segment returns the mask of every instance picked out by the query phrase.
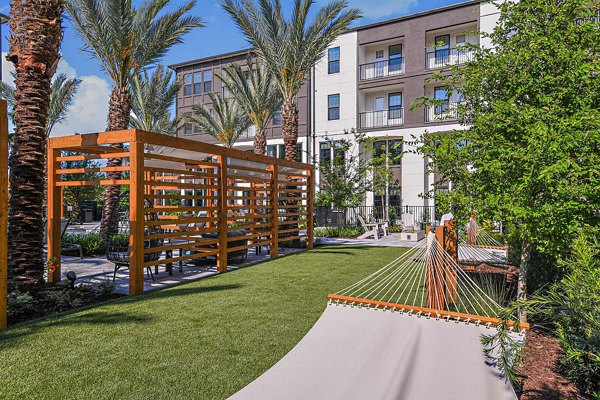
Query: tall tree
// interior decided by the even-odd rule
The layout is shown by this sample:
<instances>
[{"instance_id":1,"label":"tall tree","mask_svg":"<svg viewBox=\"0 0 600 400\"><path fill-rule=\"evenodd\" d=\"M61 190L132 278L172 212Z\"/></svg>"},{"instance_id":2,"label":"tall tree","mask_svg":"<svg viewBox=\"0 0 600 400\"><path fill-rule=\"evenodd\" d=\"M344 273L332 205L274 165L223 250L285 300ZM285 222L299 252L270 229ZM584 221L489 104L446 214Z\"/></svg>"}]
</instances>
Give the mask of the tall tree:
<instances>
[{"instance_id":1,"label":"tall tree","mask_svg":"<svg viewBox=\"0 0 600 400\"><path fill-rule=\"evenodd\" d=\"M198 127L215 138L226 147L231 148L245 129L249 127L250 123L249 119L242 109L234 99L222 97L213 93L208 93L209 97L212 103L212 110L201 104L196 104L192 106L192 113L184 116L184 121Z\"/></svg>"},{"instance_id":2,"label":"tall tree","mask_svg":"<svg viewBox=\"0 0 600 400\"><path fill-rule=\"evenodd\" d=\"M290 20L285 19L279 0L260 0L258 5L251 0L223 0L222 5L246 37L248 41L274 78L283 100L282 111L282 127L285 146L286 160L296 160L296 146L298 135L298 109L296 103L296 96L313 67L323 56L326 50L335 39L348 28L350 24L361 16L360 10L348 8L346 0L334 0L319 10L311 22L308 21L308 15L314 0L295 0L293 12Z\"/></svg>"},{"instance_id":3,"label":"tall tree","mask_svg":"<svg viewBox=\"0 0 600 400\"><path fill-rule=\"evenodd\" d=\"M450 134L435 134L425 137L422 152L430 157L445 181L451 181L453 190L446 194L439 193L436 198L454 206L456 215L469 215L474 211L483 219L501 220L512 226L522 245L519 277L518 298L525 299L532 249L550 255L563 254L578 228L588 225L599 226L600 192L600 107L600 25L597 20L600 4L582 0L551 2L543 0L502 3L499 24L489 36L495 48L473 46L474 60L461 67L451 67L449 73L438 73L434 78L449 90L457 93L465 100L458 110L460 122L469 128Z\"/></svg>"},{"instance_id":4,"label":"tall tree","mask_svg":"<svg viewBox=\"0 0 600 400\"><path fill-rule=\"evenodd\" d=\"M67 8L75 28L85 44L84 50L96 58L113 82L113 87L109 102L107 125L107 131L121 130L129 128L132 105L130 91L131 80L139 74L142 69L157 62L171 46L182 42L182 36L193 28L202 26L201 18L188 14L195 4L195 0L186 1L172 12L166 12L165 8L171 0L147 0L137 9L130 0L68 0ZM106 186L104 207L100 233L104 239L107 235L108 223L114 210L120 191L120 186ZM109 159L108 166L120 166L123 159ZM108 179L119 179L121 174L117 172L111 172L107 174Z\"/></svg>"},{"instance_id":5,"label":"tall tree","mask_svg":"<svg viewBox=\"0 0 600 400\"><path fill-rule=\"evenodd\" d=\"M246 63L245 70L241 65L235 64L225 68L222 74L216 74L224 83L233 98L237 101L241 108L249 117L255 128L254 145L254 153L263 155L266 154L266 146L267 144L265 130L268 125L272 120L274 115L281 106L281 96L276 86L272 75L267 68L259 64L258 60L253 60L253 56L248 56Z\"/></svg>"},{"instance_id":6,"label":"tall tree","mask_svg":"<svg viewBox=\"0 0 600 400\"><path fill-rule=\"evenodd\" d=\"M44 190L48 112L50 104L51 82L60 58L59 48L62 37L62 14L64 7L64 0L34 0L30 1L12 1L9 24L11 31L7 60L13 63L16 71L15 111L15 130L9 163L10 169L10 189L8 238L9 260L9 269L13 282L25 290L35 290L43 281L44 268L43 255L43 199L40 195Z\"/></svg>"},{"instance_id":7,"label":"tall tree","mask_svg":"<svg viewBox=\"0 0 600 400\"><path fill-rule=\"evenodd\" d=\"M132 104L132 111L130 125L135 128L142 130L175 136L181 122L181 116L171 118L170 110L175 103L177 95L181 87L181 83L177 81L172 81L172 71L165 69L163 65L158 65L153 73L149 75L147 70L145 69L133 79L131 88Z\"/></svg>"}]
</instances>

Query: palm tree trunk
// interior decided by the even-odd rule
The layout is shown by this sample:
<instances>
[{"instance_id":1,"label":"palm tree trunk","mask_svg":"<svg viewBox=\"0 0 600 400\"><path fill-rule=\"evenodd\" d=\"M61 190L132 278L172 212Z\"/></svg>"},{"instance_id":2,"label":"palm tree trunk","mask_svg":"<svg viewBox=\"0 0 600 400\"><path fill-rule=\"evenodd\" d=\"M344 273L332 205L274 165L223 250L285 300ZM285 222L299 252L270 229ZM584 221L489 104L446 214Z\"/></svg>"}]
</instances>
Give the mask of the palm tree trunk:
<instances>
[{"instance_id":1,"label":"palm tree trunk","mask_svg":"<svg viewBox=\"0 0 600 400\"><path fill-rule=\"evenodd\" d=\"M256 154L265 155L266 153L266 145L267 145L265 129L261 127L255 125L254 149L254 153Z\"/></svg>"},{"instance_id":2,"label":"palm tree trunk","mask_svg":"<svg viewBox=\"0 0 600 400\"><path fill-rule=\"evenodd\" d=\"M10 25L12 33L9 42L10 48L6 59L13 63L17 72L15 112L16 116L15 130L9 163L10 169L10 188L8 240L9 262L9 273L13 285L18 286L20 290L34 291L42 284L45 270L43 258L44 200L40 193L44 193L47 139L46 128L51 89L51 81L60 57L58 50L62 36L62 14L64 6L64 0L31 0L29 1L13 1L11 6Z\"/></svg>"},{"instance_id":3,"label":"palm tree trunk","mask_svg":"<svg viewBox=\"0 0 600 400\"><path fill-rule=\"evenodd\" d=\"M114 87L109 100L109 107L107 129L108 131L123 130L129 128L131 108L131 100L129 92L126 88L120 88ZM101 238L106 241L109 231L109 223L116 207L119 196L121 192L121 185L110 185L105 187L103 210L100 231ZM122 159L118 158L112 159L108 159L107 166L112 167L122 166ZM107 179L112 180L116 180L121 179L121 172L108 172ZM123 148L122 144L113 145L112 147Z\"/></svg>"},{"instance_id":4,"label":"palm tree trunk","mask_svg":"<svg viewBox=\"0 0 600 400\"><path fill-rule=\"evenodd\" d=\"M285 99L282 106L282 123L283 137L285 145L285 156L286 160L295 161L297 158L297 152L296 147L298 136L298 110L296 105L292 99Z\"/></svg>"}]
</instances>

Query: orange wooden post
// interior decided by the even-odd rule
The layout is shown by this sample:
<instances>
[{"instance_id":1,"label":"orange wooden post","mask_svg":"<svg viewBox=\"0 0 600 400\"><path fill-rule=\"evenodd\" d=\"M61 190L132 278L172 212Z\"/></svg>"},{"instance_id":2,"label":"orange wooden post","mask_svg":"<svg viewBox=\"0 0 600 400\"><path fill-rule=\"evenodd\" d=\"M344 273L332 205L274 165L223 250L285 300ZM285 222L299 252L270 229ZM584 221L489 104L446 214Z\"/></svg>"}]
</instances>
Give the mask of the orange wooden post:
<instances>
[{"instance_id":1,"label":"orange wooden post","mask_svg":"<svg viewBox=\"0 0 600 400\"><path fill-rule=\"evenodd\" d=\"M466 244L469 245L476 245L477 227L476 222L474 217L470 217L467 226L467 233Z\"/></svg>"},{"instance_id":2,"label":"orange wooden post","mask_svg":"<svg viewBox=\"0 0 600 400\"><path fill-rule=\"evenodd\" d=\"M314 195L315 185L314 170L310 168L307 172L307 181L308 186L307 201L307 248L312 249L314 245Z\"/></svg>"},{"instance_id":3,"label":"orange wooden post","mask_svg":"<svg viewBox=\"0 0 600 400\"><path fill-rule=\"evenodd\" d=\"M439 310L445 310L444 297L444 269L444 265L439 250L435 250L435 253L430 255L430 261L426 269L426 291L427 307ZM443 247L443 239L444 227L438 226L435 230L436 239Z\"/></svg>"},{"instance_id":4,"label":"orange wooden post","mask_svg":"<svg viewBox=\"0 0 600 400\"><path fill-rule=\"evenodd\" d=\"M55 148L49 147L47 161L47 249L48 247L47 255L49 262L51 259L56 269L48 271L48 282L53 283L58 283L61 279L61 218L62 210L61 197L61 188L56 184L62 179L55 171L60 167L57 159L60 155L60 150Z\"/></svg>"},{"instance_id":5,"label":"orange wooden post","mask_svg":"<svg viewBox=\"0 0 600 400\"><path fill-rule=\"evenodd\" d=\"M7 324L7 294L8 266L7 235L8 209L8 129L7 104L5 100L0 100L0 234L0 329L6 328Z\"/></svg>"},{"instance_id":6,"label":"orange wooden post","mask_svg":"<svg viewBox=\"0 0 600 400\"><path fill-rule=\"evenodd\" d=\"M129 296L143 293L144 289L144 232L145 228L144 213L144 196L145 192L144 177L144 143L138 141L136 131L130 141L130 229L129 252Z\"/></svg>"},{"instance_id":7,"label":"orange wooden post","mask_svg":"<svg viewBox=\"0 0 600 400\"><path fill-rule=\"evenodd\" d=\"M227 193L228 177L227 179L228 160L226 156L217 156L217 161L219 165L219 171L218 216L218 244L217 267L218 273L227 272L228 257L227 250L228 215L227 208Z\"/></svg>"},{"instance_id":8,"label":"orange wooden post","mask_svg":"<svg viewBox=\"0 0 600 400\"><path fill-rule=\"evenodd\" d=\"M457 276L457 270L458 254L457 237L455 231L455 225L454 221L450 220L444 222L444 238L443 247L446 252L455 262L454 264L449 260L445 259L445 269L444 267L445 275L445 280L444 284L446 289L446 297L449 303L456 301L458 295L457 290L458 279Z\"/></svg>"},{"instance_id":9,"label":"orange wooden post","mask_svg":"<svg viewBox=\"0 0 600 400\"><path fill-rule=\"evenodd\" d=\"M60 206L61 204L60 211L60 217L63 218L65 217L64 194L64 187L60 187Z\"/></svg>"},{"instance_id":10,"label":"orange wooden post","mask_svg":"<svg viewBox=\"0 0 600 400\"><path fill-rule=\"evenodd\" d=\"M279 231L278 193L279 195L278 184L278 168L277 164L271 164L269 168L271 172L270 190L271 218L271 245L270 258L274 258L278 257L279 237L278 239Z\"/></svg>"}]
</instances>

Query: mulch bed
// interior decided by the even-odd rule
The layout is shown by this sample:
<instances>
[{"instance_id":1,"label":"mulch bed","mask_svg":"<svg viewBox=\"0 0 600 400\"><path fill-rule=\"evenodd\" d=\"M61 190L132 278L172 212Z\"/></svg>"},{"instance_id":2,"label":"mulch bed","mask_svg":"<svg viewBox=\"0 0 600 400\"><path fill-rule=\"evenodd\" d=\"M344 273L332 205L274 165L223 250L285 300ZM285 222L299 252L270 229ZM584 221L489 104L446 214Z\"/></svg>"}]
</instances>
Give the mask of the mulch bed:
<instances>
[{"instance_id":1,"label":"mulch bed","mask_svg":"<svg viewBox=\"0 0 600 400\"><path fill-rule=\"evenodd\" d=\"M573 382L572 382L560 373L560 359L564 354L558 342L554 337L538 332L532 330L527 335L524 351L524 357L523 364L518 372L524 376L520 400L584 400L587 398L581 394Z\"/></svg>"}]
</instances>

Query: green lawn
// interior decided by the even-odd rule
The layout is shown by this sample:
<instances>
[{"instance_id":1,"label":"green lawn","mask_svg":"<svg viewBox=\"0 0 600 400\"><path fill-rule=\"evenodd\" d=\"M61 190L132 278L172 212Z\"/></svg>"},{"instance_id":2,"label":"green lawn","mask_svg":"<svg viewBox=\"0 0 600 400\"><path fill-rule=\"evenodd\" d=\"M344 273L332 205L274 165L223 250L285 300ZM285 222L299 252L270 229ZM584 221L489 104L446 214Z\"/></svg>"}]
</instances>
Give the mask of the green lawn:
<instances>
[{"instance_id":1,"label":"green lawn","mask_svg":"<svg viewBox=\"0 0 600 400\"><path fill-rule=\"evenodd\" d=\"M404 250L397 248L335 246L324 247L168 289L116 301L87 310L14 327L0 333L0 398L23 399L117 398L122 399L224 399L243 387L279 360L301 339L317 320L326 306L326 295L342 289L380 268L398 256Z\"/></svg>"}]
</instances>

